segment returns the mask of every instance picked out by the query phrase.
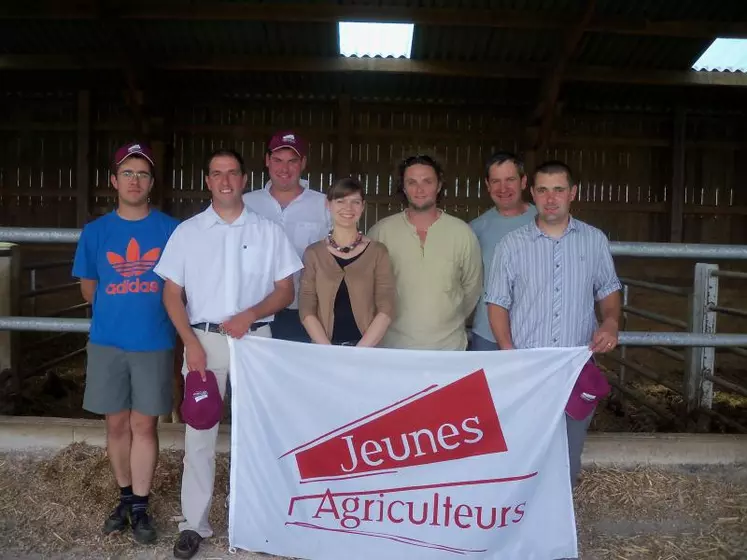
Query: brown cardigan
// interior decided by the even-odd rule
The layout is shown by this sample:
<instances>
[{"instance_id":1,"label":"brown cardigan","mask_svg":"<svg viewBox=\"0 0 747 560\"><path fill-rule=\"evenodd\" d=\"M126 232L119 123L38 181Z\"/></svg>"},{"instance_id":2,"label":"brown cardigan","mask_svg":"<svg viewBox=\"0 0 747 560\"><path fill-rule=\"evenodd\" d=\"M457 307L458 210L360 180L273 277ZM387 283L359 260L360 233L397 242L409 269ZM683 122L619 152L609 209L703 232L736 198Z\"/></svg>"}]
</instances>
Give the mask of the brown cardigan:
<instances>
[{"instance_id":1,"label":"brown cardigan","mask_svg":"<svg viewBox=\"0 0 747 560\"><path fill-rule=\"evenodd\" d=\"M303 257L304 268L301 275L299 293L299 311L301 322L309 315L315 315L321 323L327 335L331 340L334 321L334 303L340 284L344 280L348 288L354 319L361 333L366 331L377 314L384 313L393 319L395 304L395 287L393 273L387 249L382 243L372 241L359 258L342 269L326 246L326 241L322 240L311 245L306 250Z\"/></svg>"}]
</instances>

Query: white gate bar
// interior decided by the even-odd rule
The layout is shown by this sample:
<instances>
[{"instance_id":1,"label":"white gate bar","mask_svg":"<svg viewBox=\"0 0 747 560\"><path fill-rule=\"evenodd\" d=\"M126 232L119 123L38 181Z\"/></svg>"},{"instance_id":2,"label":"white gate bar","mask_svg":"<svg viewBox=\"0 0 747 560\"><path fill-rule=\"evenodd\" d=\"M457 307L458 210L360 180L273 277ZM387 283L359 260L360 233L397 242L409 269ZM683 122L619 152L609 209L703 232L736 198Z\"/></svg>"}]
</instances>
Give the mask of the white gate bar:
<instances>
[{"instance_id":1,"label":"white gate bar","mask_svg":"<svg viewBox=\"0 0 747 560\"><path fill-rule=\"evenodd\" d=\"M611 242L611 251L614 256L621 256L655 258L712 259L739 260L747 260L747 246L741 245L695 244L682 244L647 242ZM0 229L0 242L29 243L77 243L81 230L72 228L39 228L5 227Z\"/></svg>"},{"instance_id":2,"label":"white gate bar","mask_svg":"<svg viewBox=\"0 0 747 560\"><path fill-rule=\"evenodd\" d=\"M747 347L747 334L702 334L682 332L620 332L619 337L620 345L635 346L658 346L681 347L693 346L704 347ZM90 319L80 318L11 317L0 316L0 330L63 332L88 332L90 324Z\"/></svg>"}]
</instances>

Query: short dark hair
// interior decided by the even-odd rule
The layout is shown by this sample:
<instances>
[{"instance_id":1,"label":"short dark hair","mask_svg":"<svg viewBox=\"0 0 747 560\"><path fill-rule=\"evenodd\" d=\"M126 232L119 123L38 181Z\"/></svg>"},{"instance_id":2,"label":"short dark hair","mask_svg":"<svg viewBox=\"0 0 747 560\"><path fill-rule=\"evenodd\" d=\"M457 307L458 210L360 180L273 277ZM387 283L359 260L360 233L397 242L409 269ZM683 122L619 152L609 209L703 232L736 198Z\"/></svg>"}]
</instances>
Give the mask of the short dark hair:
<instances>
[{"instance_id":1,"label":"short dark hair","mask_svg":"<svg viewBox=\"0 0 747 560\"><path fill-rule=\"evenodd\" d=\"M215 158L220 157L230 157L234 159L238 162L242 176L246 174L244 159L238 152L232 149L224 148L219 148L212 151L207 157L205 163L205 173L209 175L210 169L210 165Z\"/></svg>"},{"instance_id":2,"label":"short dark hair","mask_svg":"<svg viewBox=\"0 0 747 560\"><path fill-rule=\"evenodd\" d=\"M537 167L534 173L534 183L536 183L536 177L538 173L547 174L552 174L565 173L570 187L576 184L571 168L565 163L559 160L550 160L543 163Z\"/></svg>"},{"instance_id":3,"label":"short dark hair","mask_svg":"<svg viewBox=\"0 0 747 560\"><path fill-rule=\"evenodd\" d=\"M406 169L414 165L424 165L432 167L437 176L437 180L441 185L443 182L443 166L433 157L426 154L418 154L406 158L401 161L398 167L398 193L407 201L404 185L404 177ZM437 194L436 203L441 202L443 190L440 188Z\"/></svg>"},{"instance_id":4,"label":"short dark hair","mask_svg":"<svg viewBox=\"0 0 747 560\"><path fill-rule=\"evenodd\" d=\"M490 169L494 165L501 165L507 162L513 163L516 167L520 178L525 177L525 169L524 162L514 153L506 151L499 151L492 154L485 163L484 172L484 176L486 180L489 180Z\"/></svg>"},{"instance_id":5,"label":"short dark hair","mask_svg":"<svg viewBox=\"0 0 747 560\"><path fill-rule=\"evenodd\" d=\"M359 193L362 200L365 200L365 194L364 189L359 180L352 177L344 177L346 178L337 179L330 187L327 192L327 199L330 201L341 199L352 194Z\"/></svg>"}]
</instances>

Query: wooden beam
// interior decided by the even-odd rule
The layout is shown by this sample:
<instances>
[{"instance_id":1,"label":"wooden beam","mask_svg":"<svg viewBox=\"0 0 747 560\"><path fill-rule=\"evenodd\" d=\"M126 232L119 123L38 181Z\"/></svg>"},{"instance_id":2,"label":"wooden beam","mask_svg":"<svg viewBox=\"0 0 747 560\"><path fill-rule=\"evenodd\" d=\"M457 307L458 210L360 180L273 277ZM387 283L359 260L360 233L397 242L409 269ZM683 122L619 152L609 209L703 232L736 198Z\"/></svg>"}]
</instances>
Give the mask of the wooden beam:
<instances>
[{"instance_id":1,"label":"wooden beam","mask_svg":"<svg viewBox=\"0 0 747 560\"><path fill-rule=\"evenodd\" d=\"M502 29L549 30L565 29L577 21L579 14L455 8L426 8L402 6L347 5L311 3L285 4L275 10L262 3L212 2L192 5L182 1L130 1L102 8L97 0L78 0L72 3L49 0L39 1L0 7L0 19L37 19L95 20L102 16L133 20L242 21L304 23L335 23L343 21L412 23L416 25L474 27ZM747 37L747 23L742 21L652 20L630 17L600 17L590 21L589 31L610 34L698 38L733 37Z\"/></svg>"},{"instance_id":2,"label":"wooden beam","mask_svg":"<svg viewBox=\"0 0 747 560\"><path fill-rule=\"evenodd\" d=\"M724 86L747 87L747 73L729 72L685 71L591 66L581 67L577 66L571 68L566 76L567 81L580 82L613 83L640 85L682 86Z\"/></svg>"},{"instance_id":3,"label":"wooden beam","mask_svg":"<svg viewBox=\"0 0 747 560\"><path fill-rule=\"evenodd\" d=\"M672 152L672 183L670 205L670 240L673 244L682 242L683 236L683 218L685 202L685 148L686 126L686 113L683 107L679 106L675 110L673 125Z\"/></svg>"},{"instance_id":4,"label":"wooden beam","mask_svg":"<svg viewBox=\"0 0 747 560\"><path fill-rule=\"evenodd\" d=\"M592 18L596 8L596 0L587 0L586 8L583 15L579 21L570 27L564 39L563 48L559 50L545 76L539 95L539 100L530 124L538 117L540 118L539 134L534 149L535 153L542 153L546 150L552 129L560 87L568 64L576 50L579 43Z\"/></svg>"},{"instance_id":5,"label":"wooden beam","mask_svg":"<svg viewBox=\"0 0 747 560\"><path fill-rule=\"evenodd\" d=\"M249 56L194 57L189 59L154 59L149 61L150 69L166 71L328 73L373 72L397 74L413 74L452 77L473 77L499 79L539 79L547 68L541 65L499 65L488 63L379 58L327 57ZM573 66L568 69L565 80L571 82L592 82L642 85L747 87L747 73L678 71L590 66ZM110 55L0 55L0 70L112 70L120 67Z\"/></svg>"},{"instance_id":6,"label":"wooden beam","mask_svg":"<svg viewBox=\"0 0 747 560\"><path fill-rule=\"evenodd\" d=\"M76 174L76 219L77 227L83 227L88 220L89 210L90 164L91 112L90 91L86 90L78 91L77 109Z\"/></svg>"}]
</instances>

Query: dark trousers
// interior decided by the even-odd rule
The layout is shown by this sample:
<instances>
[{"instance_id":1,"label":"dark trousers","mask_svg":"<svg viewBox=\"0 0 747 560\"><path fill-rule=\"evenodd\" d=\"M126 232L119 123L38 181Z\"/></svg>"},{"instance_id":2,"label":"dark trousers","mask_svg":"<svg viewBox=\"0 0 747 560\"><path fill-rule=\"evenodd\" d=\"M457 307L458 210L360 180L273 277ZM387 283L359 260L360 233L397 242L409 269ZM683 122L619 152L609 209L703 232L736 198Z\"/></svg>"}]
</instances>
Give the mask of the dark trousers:
<instances>
[{"instance_id":1,"label":"dark trousers","mask_svg":"<svg viewBox=\"0 0 747 560\"><path fill-rule=\"evenodd\" d=\"M298 309L285 309L275 314L273 322L271 324L272 337L278 339L299 342L311 343L311 340L302 324L300 320Z\"/></svg>"}]
</instances>

